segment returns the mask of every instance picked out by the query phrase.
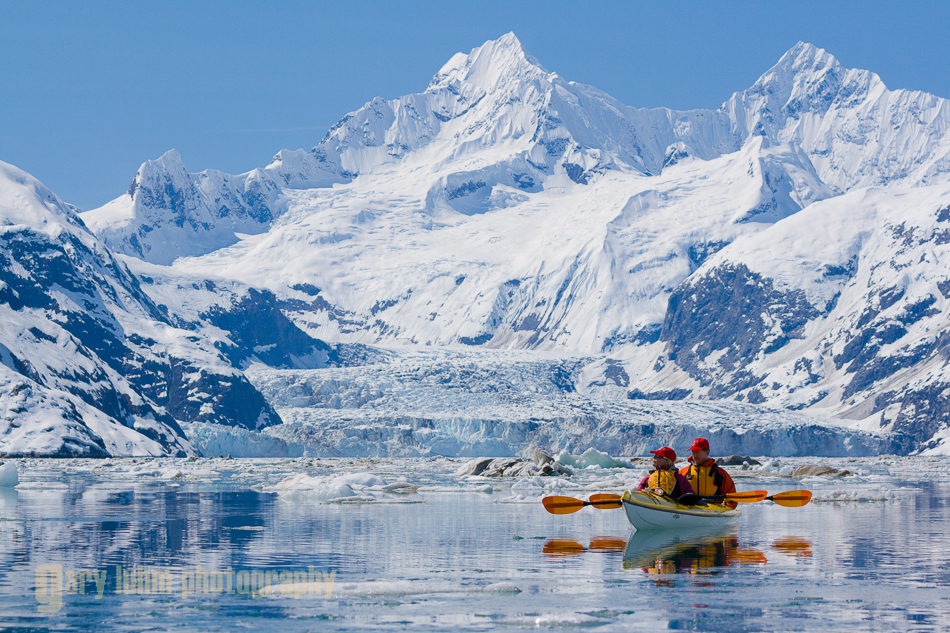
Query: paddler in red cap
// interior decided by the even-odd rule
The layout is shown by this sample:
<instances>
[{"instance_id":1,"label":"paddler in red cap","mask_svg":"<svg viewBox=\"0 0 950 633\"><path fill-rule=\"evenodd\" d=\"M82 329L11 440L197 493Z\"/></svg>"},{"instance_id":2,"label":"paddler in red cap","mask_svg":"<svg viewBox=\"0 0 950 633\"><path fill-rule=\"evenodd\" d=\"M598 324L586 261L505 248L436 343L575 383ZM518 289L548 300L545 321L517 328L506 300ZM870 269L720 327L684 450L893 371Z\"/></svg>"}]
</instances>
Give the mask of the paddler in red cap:
<instances>
[{"instance_id":1,"label":"paddler in red cap","mask_svg":"<svg viewBox=\"0 0 950 633\"><path fill-rule=\"evenodd\" d=\"M694 492L692 487L688 480L674 469L676 458L675 450L665 446L657 450L650 451L653 455L653 470L640 482L637 491L648 489L660 495L667 494L675 499L685 494L689 494Z\"/></svg>"},{"instance_id":2,"label":"paddler in red cap","mask_svg":"<svg viewBox=\"0 0 950 633\"><path fill-rule=\"evenodd\" d=\"M710 446L708 440L700 437L695 439L690 446L692 454L688 459L689 465L681 469L678 473L688 479L694 491L699 495L708 496L724 495L730 493L736 492L736 487L730 475L723 469L717 465L715 460L709 457Z\"/></svg>"}]
</instances>

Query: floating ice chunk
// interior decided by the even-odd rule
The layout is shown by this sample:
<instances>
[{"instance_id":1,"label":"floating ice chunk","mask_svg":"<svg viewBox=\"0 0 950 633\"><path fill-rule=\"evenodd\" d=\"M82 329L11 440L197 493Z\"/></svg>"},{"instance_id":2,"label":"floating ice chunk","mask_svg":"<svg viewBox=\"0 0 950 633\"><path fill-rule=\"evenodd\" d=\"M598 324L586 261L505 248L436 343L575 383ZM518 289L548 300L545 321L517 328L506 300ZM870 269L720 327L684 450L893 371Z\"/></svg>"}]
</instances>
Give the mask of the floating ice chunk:
<instances>
[{"instance_id":1,"label":"floating ice chunk","mask_svg":"<svg viewBox=\"0 0 950 633\"><path fill-rule=\"evenodd\" d=\"M299 495L324 503L359 503L380 501L377 497L370 494L361 494L356 491L372 489L384 492L412 492L417 488L405 481L390 485L383 477L361 472L328 476L312 476L301 473L287 477L271 487L264 487L268 491L275 492L283 496Z\"/></svg>"},{"instance_id":2,"label":"floating ice chunk","mask_svg":"<svg viewBox=\"0 0 950 633\"><path fill-rule=\"evenodd\" d=\"M624 476L615 476L600 480L595 480L587 484L585 488L592 489L602 490L606 489L631 490L635 489L643 478L649 474L645 472L643 474L635 477L632 474Z\"/></svg>"},{"instance_id":3,"label":"floating ice chunk","mask_svg":"<svg viewBox=\"0 0 950 633\"><path fill-rule=\"evenodd\" d=\"M499 582L490 584L482 588L482 591L486 593L507 594L517 594L523 592L518 586L511 582Z\"/></svg>"},{"instance_id":4,"label":"floating ice chunk","mask_svg":"<svg viewBox=\"0 0 950 633\"><path fill-rule=\"evenodd\" d=\"M561 452L556 461L561 464L578 468L598 467L603 468L633 468L631 463L613 458L608 455L593 448L588 448L580 457L576 457L565 451Z\"/></svg>"},{"instance_id":5,"label":"floating ice chunk","mask_svg":"<svg viewBox=\"0 0 950 633\"><path fill-rule=\"evenodd\" d=\"M366 473L351 473L353 474L342 475L335 478L336 480L347 484L355 488L359 488L382 487L387 486L387 482L381 477Z\"/></svg>"},{"instance_id":6,"label":"floating ice chunk","mask_svg":"<svg viewBox=\"0 0 950 633\"><path fill-rule=\"evenodd\" d=\"M545 493L545 483L541 477L525 477L517 481L510 489L511 495L502 501L505 502L518 502L529 501L534 502Z\"/></svg>"},{"instance_id":7,"label":"floating ice chunk","mask_svg":"<svg viewBox=\"0 0 950 633\"><path fill-rule=\"evenodd\" d=\"M383 492L399 494L409 494L414 493L418 490L419 486L411 484L405 481L400 481L394 483L382 486L382 490Z\"/></svg>"},{"instance_id":8,"label":"floating ice chunk","mask_svg":"<svg viewBox=\"0 0 950 633\"><path fill-rule=\"evenodd\" d=\"M357 495L353 495L343 496L326 500L326 503L347 504L370 503L374 503L378 501L378 499L371 495Z\"/></svg>"},{"instance_id":9,"label":"floating ice chunk","mask_svg":"<svg viewBox=\"0 0 950 633\"><path fill-rule=\"evenodd\" d=\"M511 488L512 493L542 494L544 491L544 485L539 477L527 477L518 480Z\"/></svg>"},{"instance_id":10,"label":"floating ice chunk","mask_svg":"<svg viewBox=\"0 0 950 633\"><path fill-rule=\"evenodd\" d=\"M0 487L13 487L19 485L18 471L15 462L9 462L4 464L0 465Z\"/></svg>"},{"instance_id":11,"label":"floating ice chunk","mask_svg":"<svg viewBox=\"0 0 950 633\"><path fill-rule=\"evenodd\" d=\"M344 477L314 477L303 474L298 474L286 478L269 488L264 489L277 493L282 496L304 495L308 498L327 503L332 502L339 502L349 497L357 497L358 495L348 483L343 481Z\"/></svg>"},{"instance_id":12,"label":"floating ice chunk","mask_svg":"<svg viewBox=\"0 0 950 633\"><path fill-rule=\"evenodd\" d=\"M881 502L892 501L900 497L899 493L893 490L856 490L850 489L844 490L841 489L824 492L814 495L811 502L851 502L855 503L864 502Z\"/></svg>"},{"instance_id":13,"label":"floating ice chunk","mask_svg":"<svg viewBox=\"0 0 950 633\"><path fill-rule=\"evenodd\" d=\"M562 614L542 614L538 616L521 617L509 620L499 621L498 623L512 626L542 628L590 628L603 626L607 621L584 614L578 613L566 613Z\"/></svg>"},{"instance_id":14,"label":"floating ice chunk","mask_svg":"<svg viewBox=\"0 0 950 633\"><path fill-rule=\"evenodd\" d=\"M189 470L187 474L191 477L197 478L201 477L206 478L217 478L221 477L220 473L215 470L206 468L198 468L200 469Z\"/></svg>"}]
</instances>

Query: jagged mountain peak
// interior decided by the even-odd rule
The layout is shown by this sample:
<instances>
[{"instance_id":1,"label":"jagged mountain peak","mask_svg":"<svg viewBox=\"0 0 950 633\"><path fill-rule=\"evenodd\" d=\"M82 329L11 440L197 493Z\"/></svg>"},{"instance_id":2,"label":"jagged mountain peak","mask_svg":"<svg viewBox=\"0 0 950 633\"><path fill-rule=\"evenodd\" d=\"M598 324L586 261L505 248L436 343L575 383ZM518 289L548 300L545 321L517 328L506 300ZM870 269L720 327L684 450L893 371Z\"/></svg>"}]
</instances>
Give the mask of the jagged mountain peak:
<instances>
[{"instance_id":1,"label":"jagged mountain peak","mask_svg":"<svg viewBox=\"0 0 950 633\"><path fill-rule=\"evenodd\" d=\"M799 42L782 57L779 62L760 78L750 90L754 90L759 86L767 85L773 88L789 86L794 96L794 92L830 95L832 91L839 91L845 83L862 83L865 89L874 86L886 89L878 75L867 70L846 68L832 55L823 49L811 44Z\"/></svg>"},{"instance_id":2,"label":"jagged mountain peak","mask_svg":"<svg viewBox=\"0 0 950 633\"><path fill-rule=\"evenodd\" d=\"M810 43L800 41L785 53L773 68L782 67L794 68L799 70L809 68L815 70L840 67L839 61L824 49Z\"/></svg>"},{"instance_id":3,"label":"jagged mountain peak","mask_svg":"<svg viewBox=\"0 0 950 633\"><path fill-rule=\"evenodd\" d=\"M787 52L747 90L735 94L725 107L731 109L730 102L742 101L749 113L753 115L749 132L774 134L787 118L797 118L805 111L822 113L827 111L836 103L856 103L873 93L887 91L878 75L866 70L845 68L836 58L825 50L812 44L800 41Z\"/></svg>"},{"instance_id":4,"label":"jagged mountain peak","mask_svg":"<svg viewBox=\"0 0 950 633\"><path fill-rule=\"evenodd\" d=\"M148 160L140 166L129 187L128 194L134 197L137 191L143 184L160 180L172 183L177 186L185 185L189 178L187 169L179 152L174 148L167 151L158 159Z\"/></svg>"},{"instance_id":5,"label":"jagged mountain peak","mask_svg":"<svg viewBox=\"0 0 950 633\"><path fill-rule=\"evenodd\" d=\"M487 92L496 90L507 80L512 78L523 79L542 77L549 75L536 58L526 51L514 33L510 32L495 40L489 40L482 45L471 50L469 54L458 53L451 58L431 80L427 92L435 91L446 87L466 83Z\"/></svg>"}]
</instances>

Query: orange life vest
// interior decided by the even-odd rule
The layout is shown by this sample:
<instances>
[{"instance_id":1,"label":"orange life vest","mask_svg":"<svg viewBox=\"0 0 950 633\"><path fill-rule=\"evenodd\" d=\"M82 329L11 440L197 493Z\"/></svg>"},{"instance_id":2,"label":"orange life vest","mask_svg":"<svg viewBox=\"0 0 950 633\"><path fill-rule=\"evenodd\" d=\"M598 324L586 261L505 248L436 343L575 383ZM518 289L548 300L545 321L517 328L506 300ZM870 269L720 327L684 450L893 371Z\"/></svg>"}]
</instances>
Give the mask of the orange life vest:
<instances>
[{"instance_id":1,"label":"orange life vest","mask_svg":"<svg viewBox=\"0 0 950 633\"><path fill-rule=\"evenodd\" d=\"M708 467L698 467L695 463L691 463L686 473L682 473L689 481L692 486L695 493L700 495L709 496L720 494L719 489L725 478L715 463Z\"/></svg>"},{"instance_id":2,"label":"orange life vest","mask_svg":"<svg viewBox=\"0 0 950 633\"><path fill-rule=\"evenodd\" d=\"M651 473L648 480L648 485L650 489L662 488L667 494L671 494L677 485L676 472L673 468L668 470L656 470Z\"/></svg>"}]
</instances>

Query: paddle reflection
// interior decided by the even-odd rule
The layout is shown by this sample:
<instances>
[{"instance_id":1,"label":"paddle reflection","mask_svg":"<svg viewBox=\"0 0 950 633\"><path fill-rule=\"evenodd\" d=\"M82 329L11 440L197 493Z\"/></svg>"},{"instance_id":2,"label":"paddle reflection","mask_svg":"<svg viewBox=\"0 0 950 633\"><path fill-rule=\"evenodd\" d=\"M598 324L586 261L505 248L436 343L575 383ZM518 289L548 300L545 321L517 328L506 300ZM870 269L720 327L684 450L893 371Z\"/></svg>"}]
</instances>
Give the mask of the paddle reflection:
<instances>
[{"instance_id":1,"label":"paddle reflection","mask_svg":"<svg viewBox=\"0 0 950 633\"><path fill-rule=\"evenodd\" d=\"M646 573L659 576L677 574L712 575L720 573L728 566L747 564L764 564L768 560L763 553L751 547L739 547L736 532L702 533L678 531L674 532L662 531L653 532L638 531L631 536L624 549L623 569L639 569Z\"/></svg>"},{"instance_id":2,"label":"paddle reflection","mask_svg":"<svg viewBox=\"0 0 950 633\"><path fill-rule=\"evenodd\" d=\"M588 547L573 539L550 539L545 542L542 552L546 557L557 558L581 555L585 552L620 554L624 551L627 541L621 537L598 536L591 539Z\"/></svg>"},{"instance_id":3,"label":"paddle reflection","mask_svg":"<svg viewBox=\"0 0 950 633\"><path fill-rule=\"evenodd\" d=\"M584 546L580 543L574 540L566 539L550 539L544 543L542 551L545 556L555 558L580 555L586 551Z\"/></svg>"},{"instance_id":4,"label":"paddle reflection","mask_svg":"<svg viewBox=\"0 0 950 633\"><path fill-rule=\"evenodd\" d=\"M812 557L811 541L802 537L786 536L775 540L772 544L773 549L788 556L808 558Z\"/></svg>"}]
</instances>

